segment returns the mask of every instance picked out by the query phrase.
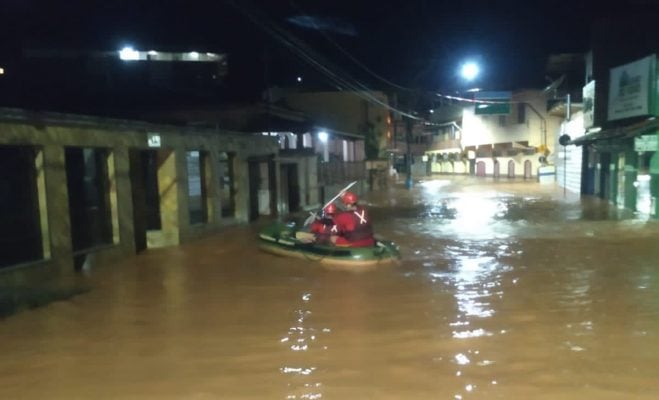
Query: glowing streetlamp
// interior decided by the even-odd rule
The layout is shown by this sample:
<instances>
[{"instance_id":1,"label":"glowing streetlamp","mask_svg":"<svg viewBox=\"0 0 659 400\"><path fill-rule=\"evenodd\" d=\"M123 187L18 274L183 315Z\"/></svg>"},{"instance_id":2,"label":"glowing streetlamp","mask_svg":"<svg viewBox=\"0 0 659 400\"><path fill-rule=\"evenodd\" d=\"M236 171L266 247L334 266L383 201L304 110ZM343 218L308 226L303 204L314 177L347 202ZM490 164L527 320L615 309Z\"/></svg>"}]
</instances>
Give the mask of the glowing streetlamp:
<instances>
[{"instance_id":1,"label":"glowing streetlamp","mask_svg":"<svg viewBox=\"0 0 659 400\"><path fill-rule=\"evenodd\" d=\"M474 62L467 62L462 65L461 70L461 76L468 81L472 81L473 80L479 75L480 71L479 65Z\"/></svg>"},{"instance_id":2,"label":"glowing streetlamp","mask_svg":"<svg viewBox=\"0 0 659 400\"><path fill-rule=\"evenodd\" d=\"M119 51L119 56L121 60L126 61L132 61L139 60L140 54L139 56L139 51L135 50L131 47L130 46L126 46Z\"/></svg>"}]
</instances>

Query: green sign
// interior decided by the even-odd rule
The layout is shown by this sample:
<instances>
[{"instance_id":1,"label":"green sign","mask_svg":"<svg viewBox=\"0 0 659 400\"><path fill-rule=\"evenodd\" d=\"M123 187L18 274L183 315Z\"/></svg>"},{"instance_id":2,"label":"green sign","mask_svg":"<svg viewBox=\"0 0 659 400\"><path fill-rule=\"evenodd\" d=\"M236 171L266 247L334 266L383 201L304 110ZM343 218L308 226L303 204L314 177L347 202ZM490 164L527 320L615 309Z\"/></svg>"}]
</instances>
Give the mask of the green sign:
<instances>
[{"instance_id":1,"label":"green sign","mask_svg":"<svg viewBox=\"0 0 659 400\"><path fill-rule=\"evenodd\" d=\"M475 92L474 99L476 103L475 110L475 115L506 115L511 113L511 101L512 93L508 91L491 91L489 92Z\"/></svg>"},{"instance_id":2,"label":"green sign","mask_svg":"<svg viewBox=\"0 0 659 400\"><path fill-rule=\"evenodd\" d=\"M653 108L656 94L656 71L657 67L656 56L654 54L638 60L615 68L610 69L610 81L608 105L608 121L648 115L654 115L655 111Z\"/></svg>"},{"instance_id":3,"label":"green sign","mask_svg":"<svg viewBox=\"0 0 659 400\"><path fill-rule=\"evenodd\" d=\"M634 147L635 151L657 151L659 142L658 138L656 134L649 135L645 135L639 136L634 138Z\"/></svg>"}]
</instances>

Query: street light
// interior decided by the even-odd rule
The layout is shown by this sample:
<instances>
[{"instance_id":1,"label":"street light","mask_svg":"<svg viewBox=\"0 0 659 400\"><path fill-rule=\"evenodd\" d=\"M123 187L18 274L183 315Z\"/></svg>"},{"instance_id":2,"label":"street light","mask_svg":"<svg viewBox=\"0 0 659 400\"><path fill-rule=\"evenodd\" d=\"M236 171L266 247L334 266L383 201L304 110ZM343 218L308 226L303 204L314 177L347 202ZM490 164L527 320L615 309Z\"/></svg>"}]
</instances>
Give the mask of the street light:
<instances>
[{"instance_id":1,"label":"street light","mask_svg":"<svg viewBox=\"0 0 659 400\"><path fill-rule=\"evenodd\" d=\"M140 56L138 51L129 46L127 46L119 50L119 56L121 60L126 61L132 61L139 60Z\"/></svg>"},{"instance_id":2,"label":"street light","mask_svg":"<svg viewBox=\"0 0 659 400\"><path fill-rule=\"evenodd\" d=\"M461 76L468 81L471 81L475 79L479 74L480 70L478 65L474 62L467 62L462 65L461 70Z\"/></svg>"}]
</instances>

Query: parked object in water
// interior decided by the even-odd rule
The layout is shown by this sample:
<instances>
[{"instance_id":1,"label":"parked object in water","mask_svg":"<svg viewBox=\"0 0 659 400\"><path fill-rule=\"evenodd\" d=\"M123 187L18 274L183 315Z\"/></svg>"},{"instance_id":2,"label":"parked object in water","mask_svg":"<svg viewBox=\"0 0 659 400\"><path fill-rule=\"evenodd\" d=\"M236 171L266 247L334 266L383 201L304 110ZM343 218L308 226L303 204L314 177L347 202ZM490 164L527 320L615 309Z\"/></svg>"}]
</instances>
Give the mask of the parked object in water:
<instances>
[{"instance_id":1,"label":"parked object in water","mask_svg":"<svg viewBox=\"0 0 659 400\"><path fill-rule=\"evenodd\" d=\"M262 230L259 236L259 243L261 250L272 254L290 257L294 257L320 263L325 266L343 268L354 270L367 270L378 266L396 264L400 258L399 248L394 242L382 240L376 240L375 246L363 247L345 247L328 244L308 243L296 237L297 229L294 223L285 224L281 223L275 223Z\"/></svg>"}]
</instances>

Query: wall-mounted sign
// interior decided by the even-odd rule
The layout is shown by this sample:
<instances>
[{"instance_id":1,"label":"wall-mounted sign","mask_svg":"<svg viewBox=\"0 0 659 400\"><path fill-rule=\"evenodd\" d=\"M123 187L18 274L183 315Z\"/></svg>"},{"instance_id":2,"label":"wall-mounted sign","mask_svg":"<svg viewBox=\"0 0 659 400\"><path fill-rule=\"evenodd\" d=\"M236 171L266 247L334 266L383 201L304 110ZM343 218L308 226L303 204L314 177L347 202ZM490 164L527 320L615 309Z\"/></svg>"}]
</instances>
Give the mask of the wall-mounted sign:
<instances>
[{"instance_id":1,"label":"wall-mounted sign","mask_svg":"<svg viewBox=\"0 0 659 400\"><path fill-rule=\"evenodd\" d=\"M583 127L587 129L594 126L594 117L595 95L595 81L593 80L583 87Z\"/></svg>"},{"instance_id":2,"label":"wall-mounted sign","mask_svg":"<svg viewBox=\"0 0 659 400\"><path fill-rule=\"evenodd\" d=\"M508 91L485 91L483 92L476 92L474 95L474 100L476 101L475 112L476 115L483 115L502 114L506 115L511 113L511 104L512 92Z\"/></svg>"},{"instance_id":3,"label":"wall-mounted sign","mask_svg":"<svg viewBox=\"0 0 659 400\"><path fill-rule=\"evenodd\" d=\"M153 147L157 148L161 147L161 137L159 134L155 133L148 133L148 147Z\"/></svg>"},{"instance_id":4,"label":"wall-mounted sign","mask_svg":"<svg viewBox=\"0 0 659 400\"><path fill-rule=\"evenodd\" d=\"M657 151L658 149L659 142L657 134L653 134L649 135L645 135L639 136L634 138L634 145L635 151Z\"/></svg>"},{"instance_id":5,"label":"wall-mounted sign","mask_svg":"<svg viewBox=\"0 0 659 400\"><path fill-rule=\"evenodd\" d=\"M656 55L652 55L642 59L614 68L610 69L610 78L608 108L608 121L623 119L631 117L648 115L654 112L652 105L657 94L652 91L656 74Z\"/></svg>"}]
</instances>

